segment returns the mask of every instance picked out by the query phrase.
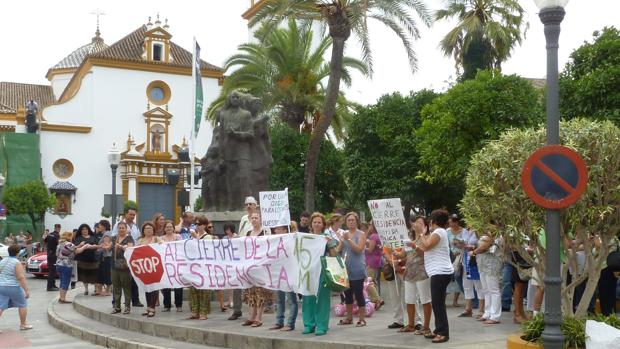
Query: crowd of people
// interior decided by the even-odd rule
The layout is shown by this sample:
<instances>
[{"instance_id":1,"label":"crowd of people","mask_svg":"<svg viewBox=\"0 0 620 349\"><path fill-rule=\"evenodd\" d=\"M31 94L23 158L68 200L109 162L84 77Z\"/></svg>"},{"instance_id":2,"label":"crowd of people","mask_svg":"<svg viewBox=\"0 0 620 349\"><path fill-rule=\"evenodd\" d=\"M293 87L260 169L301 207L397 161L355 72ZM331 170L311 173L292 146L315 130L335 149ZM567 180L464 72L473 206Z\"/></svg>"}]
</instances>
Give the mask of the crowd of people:
<instances>
[{"instance_id":1,"label":"crowd of people","mask_svg":"<svg viewBox=\"0 0 620 349\"><path fill-rule=\"evenodd\" d=\"M53 231L44 233L49 269L47 291L59 291L59 304L68 304L67 291L80 281L84 287L84 295L112 296L112 314L130 314L132 307L143 307L137 285L131 275L123 253L129 247L191 239L234 239L240 237L302 232L324 236L327 242L324 256L339 256L344 260L349 280L349 288L340 294L345 313L336 325L366 327L366 302L372 302L376 312L388 301L394 317L388 328L425 337L435 344L449 341L450 334L446 303L447 294L453 293L452 307L460 307L459 296L464 293L464 308L458 317L471 317L486 325L499 324L502 311L511 311L511 302L514 307L514 323L522 323L528 316L523 304L529 286L534 288L527 298L532 311L540 311L544 291L537 283L538 277L526 277L520 270L527 270L527 265L518 253L508 252L501 239L488 234L467 229L459 217L444 210L435 210L428 216L411 216L409 239L402 248L384 247L372 222L364 223L354 211L346 214L334 213L327 218L321 213L302 213L298 223L269 229L263 226L255 198L249 196L245 201L247 214L242 217L237 230L234 224L224 224L222 235L215 232L214 225L207 217L186 211L177 225L159 213L139 227L136 221L136 209L127 209L120 221L113 228L107 220L101 220L92 228L85 223L73 231L61 231L61 226L56 224ZM276 312L275 323L269 330L292 331L296 329L298 310L301 304L303 334L325 335L329 330L334 292L329 289L322 270L315 296L302 296L293 292L273 291L258 286L247 289L218 291L189 287L189 319L207 320L211 311L212 299L217 299L221 312L233 311L228 319L233 321L242 317L242 304L249 306L250 314L241 324L250 327L262 327L264 312ZM0 261L0 313L10 307L19 307L22 329L32 328L26 321L26 308L28 293L22 265L11 258ZM142 316L154 317L163 295L163 312L183 312L183 287L145 293L146 306ZM13 244L8 250L15 257L21 247ZM604 314L615 310L612 305L605 305ZM57 273L60 279L59 288L55 287ZM434 329L430 328L434 318Z\"/></svg>"}]
</instances>

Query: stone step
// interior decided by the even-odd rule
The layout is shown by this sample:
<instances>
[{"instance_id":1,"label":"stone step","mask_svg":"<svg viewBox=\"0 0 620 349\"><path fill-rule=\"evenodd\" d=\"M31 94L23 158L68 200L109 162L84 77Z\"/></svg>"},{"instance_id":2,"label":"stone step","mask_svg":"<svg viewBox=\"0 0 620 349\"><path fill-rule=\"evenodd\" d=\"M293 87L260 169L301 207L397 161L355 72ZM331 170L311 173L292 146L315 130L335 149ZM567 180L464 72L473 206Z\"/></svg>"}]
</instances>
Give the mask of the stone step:
<instances>
[{"instance_id":1,"label":"stone step","mask_svg":"<svg viewBox=\"0 0 620 349\"><path fill-rule=\"evenodd\" d=\"M59 304L56 299L48 304L48 321L54 327L65 333L74 337L103 347L121 349L175 349L179 348L190 349L223 349L216 347L189 343L172 339L153 336L138 332L133 330L128 327L121 328L112 326L86 317L79 313L69 304L63 305Z\"/></svg>"},{"instance_id":2,"label":"stone step","mask_svg":"<svg viewBox=\"0 0 620 349\"><path fill-rule=\"evenodd\" d=\"M361 349L410 349L427 348L431 342L414 334L400 334L393 330L389 330L385 327L392 322L392 310L381 310L368 319L368 326L364 328L337 325L339 318L331 317L329 333L325 336L302 335L301 310L297 318L296 330L292 332L272 331L267 330L275 321L274 314L267 314L263 316L264 325L259 328L241 327L241 320L231 321L226 320L230 313L221 313L214 302L212 307L213 311L207 321L187 320L189 313L185 304L183 313L171 312L166 313L158 312L154 318L147 318L139 315L142 309L132 309L132 314L127 315L109 314L111 309L110 298L79 296L75 298L73 306L78 313L97 322L136 333L195 344L209 345L223 348L246 349ZM510 314L506 314L505 322L499 325L485 326L470 318L456 318L461 309L455 308L449 310L450 324L454 339L438 348L496 349L505 346L507 336L519 328L511 323ZM249 308L243 307L244 316L248 314ZM332 299L335 303L338 298Z\"/></svg>"}]
</instances>

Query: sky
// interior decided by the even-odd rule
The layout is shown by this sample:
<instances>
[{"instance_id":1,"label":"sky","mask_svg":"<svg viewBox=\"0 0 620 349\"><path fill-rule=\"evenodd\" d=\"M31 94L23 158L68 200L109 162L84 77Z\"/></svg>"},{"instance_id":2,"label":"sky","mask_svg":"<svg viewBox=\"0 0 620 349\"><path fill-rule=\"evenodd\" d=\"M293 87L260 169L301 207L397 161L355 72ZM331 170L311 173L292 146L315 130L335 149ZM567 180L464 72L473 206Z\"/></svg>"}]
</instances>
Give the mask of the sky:
<instances>
[{"instance_id":1,"label":"sky","mask_svg":"<svg viewBox=\"0 0 620 349\"><path fill-rule=\"evenodd\" d=\"M189 50L194 36L202 47L201 55L204 60L219 66L236 51L237 46L248 41L247 22L240 16L250 6L250 0L206 0L196 1L178 0L174 1L152 0L83 0L79 1L69 0L44 1L40 0L0 1L0 31L2 35L0 54L0 81L49 84L45 77L47 70L80 46L89 43L96 30L96 17L93 13L98 9L106 14L100 17L100 32L106 43L110 45L147 22L149 16L155 17L159 12L162 22L167 17L173 41ZM431 27L421 29L421 38L413 44L418 58L418 70L413 74L408 65L406 53L396 36L380 24L369 21L371 47L374 61L374 76L370 79L354 74L353 86L346 91L348 98L363 104L370 104L384 94L398 91L404 94L425 88L444 92L455 79L454 61L440 52L437 44L456 22L437 22ZM566 16L562 24L559 55L560 70L565 65L571 52L585 41L591 41L593 32L606 26L619 25L620 0L571 0L566 7ZM510 59L502 65L503 72L530 78L544 78L546 73L544 28L537 15L538 10L533 0L519 0L525 10L529 25L524 42L515 48ZM344 54L360 58L359 47L352 36ZM443 0L424 0L429 8L435 10L442 7Z\"/></svg>"}]
</instances>

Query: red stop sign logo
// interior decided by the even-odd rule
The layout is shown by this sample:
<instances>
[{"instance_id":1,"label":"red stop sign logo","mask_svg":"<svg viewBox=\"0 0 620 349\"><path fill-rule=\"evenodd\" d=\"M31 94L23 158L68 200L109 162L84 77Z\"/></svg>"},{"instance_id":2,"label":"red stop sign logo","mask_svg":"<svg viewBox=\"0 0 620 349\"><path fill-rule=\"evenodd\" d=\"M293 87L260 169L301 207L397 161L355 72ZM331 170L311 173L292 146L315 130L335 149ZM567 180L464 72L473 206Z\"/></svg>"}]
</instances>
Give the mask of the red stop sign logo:
<instances>
[{"instance_id":1,"label":"red stop sign logo","mask_svg":"<svg viewBox=\"0 0 620 349\"><path fill-rule=\"evenodd\" d=\"M134 249L130 258L129 263L130 267L133 272L134 276L141 280L146 285L148 285L160 282L164 272L161 257L151 246L143 246Z\"/></svg>"}]
</instances>

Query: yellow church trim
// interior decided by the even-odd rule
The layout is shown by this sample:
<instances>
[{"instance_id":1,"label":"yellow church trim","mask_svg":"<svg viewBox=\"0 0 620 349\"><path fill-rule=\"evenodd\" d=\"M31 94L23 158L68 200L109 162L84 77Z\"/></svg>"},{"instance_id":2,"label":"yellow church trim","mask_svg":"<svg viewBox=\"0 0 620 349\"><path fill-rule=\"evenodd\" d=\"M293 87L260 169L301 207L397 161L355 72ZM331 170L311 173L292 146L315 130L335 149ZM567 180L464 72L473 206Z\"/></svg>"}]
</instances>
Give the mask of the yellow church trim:
<instances>
[{"instance_id":1,"label":"yellow church trim","mask_svg":"<svg viewBox=\"0 0 620 349\"><path fill-rule=\"evenodd\" d=\"M46 78L50 81L52 80L53 76L63 74L75 73L77 70L77 68L59 68L55 69L51 68L52 69L49 69L46 75Z\"/></svg>"},{"instance_id":2,"label":"yellow church trim","mask_svg":"<svg viewBox=\"0 0 620 349\"><path fill-rule=\"evenodd\" d=\"M251 6L247 11L242 14L242 18L246 20L250 20L262 7L268 0L259 0L257 1L252 1L252 5Z\"/></svg>"},{"instance_id":3,"label":"yellow church trim","mask_svg":"<svg viewBox=\"0 0 620 349\"><path fill-rule=\"evenodd\" d=\"M44 123L40 125L42 131L60 132L73 133L90 133L93 127L86 126L68 125L52 124Z\"/></svg>"},{"instance_id":4,"label":"yellow church trim","mask_svg":"<svg viewBox=\"0 0 620 349\"><path fill-rule=\"evenodd\" d=\"M67 86L58 100L57 104L62 104L73 98L77 92L85 75L89 73L91 68L95 66L124 69L143 71L164 73L171 74L192 76L192 67L175 66L151 61L136 62L130 61L95 58L89 57L84 61ZM224 76L223 72L214 70L205 69L201 69L201 76L203 77L220 79Z\"/></svg>"}]
</instances>

